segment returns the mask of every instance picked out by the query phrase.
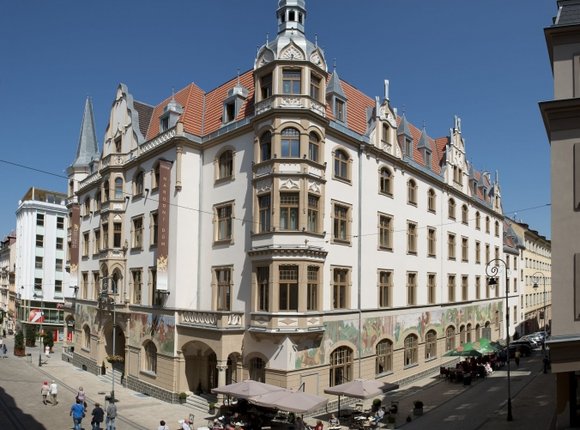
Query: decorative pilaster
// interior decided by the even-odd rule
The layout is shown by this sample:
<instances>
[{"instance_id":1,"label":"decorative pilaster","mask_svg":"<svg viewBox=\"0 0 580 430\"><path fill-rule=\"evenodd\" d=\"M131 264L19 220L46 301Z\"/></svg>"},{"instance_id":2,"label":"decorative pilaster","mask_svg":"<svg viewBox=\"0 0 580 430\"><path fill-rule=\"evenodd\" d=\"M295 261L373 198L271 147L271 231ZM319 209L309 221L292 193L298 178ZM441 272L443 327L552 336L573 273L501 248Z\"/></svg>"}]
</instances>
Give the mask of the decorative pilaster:
<instances>
[{"instance_id":1,"label":"decorative pilaster","mask_svg":"<svg viewBox=\"0 0 580 430\"><path fill-rule=\"evenodd\" d=\"M216 367L218 371L218 387L220 387L226 385L226 372L228 367L227 365L227 361L225 360L219 360L217 365ZM217 399L217 403L219 404L223 404L224 402L224 395L222 394L218 394Z\"/></svg>"}]
</instances>

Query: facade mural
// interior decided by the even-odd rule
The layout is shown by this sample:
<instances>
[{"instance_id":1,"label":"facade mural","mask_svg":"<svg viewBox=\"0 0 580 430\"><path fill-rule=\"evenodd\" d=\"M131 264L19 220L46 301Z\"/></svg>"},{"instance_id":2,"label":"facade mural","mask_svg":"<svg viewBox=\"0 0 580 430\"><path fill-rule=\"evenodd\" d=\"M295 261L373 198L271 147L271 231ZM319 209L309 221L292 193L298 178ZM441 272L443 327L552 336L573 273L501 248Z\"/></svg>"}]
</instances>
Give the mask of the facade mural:
<instances>
[{"instance_id":1,"label":"facade mural","mask_svg":"<svg viewBox=\"0 0 580 430\"><path fill-rule=\"evenodd\" d=\"M79 304L75 304L75 317L76 321L88 324L92 333L99 331L97 320L97 308L85 305Z\"/></svg>"},{"instance_id":2,"label":"facade mural","mask_svg":"<svg viewBox=\"0 0 580 430\"><path fill-rule=\"evenodd\" d=\"M129 345L140 348L144 338L151 338L155 340L160 349L159 352L165 353L173 355L175 348L175 319L173 316L161 315L153 315L149 313L132 313L130 317L129 336Z\"/></svg>"},{"instance_id":3,"label":"facade mural","mask_svg":"<svg viewBox=\"0 0 580 430\"><path fill-rule=\"evenodd\" d=\"M495 302L479 306L472 306L457 308L451 308L417 313L367 318L363 320L361 344L363 356L374 355L376 343L381 339L388 338L392 340L396 348L402 348L405 337L411 333L416 333L422 340L427 330L436 329L438 338L444 337L446 328L450 325L454 325L458 334L460 324L472 323L473 327L478 323L483 327L486 321L494 322L498 317L501 321L503 317L503 308L500 303ZM297 369L325 364L325 358L337 343L348 343L357 348L359 336L358 320L341 320L325 323L325 335L320 343L312 340L302 345L296 356L295 367Z\"/></svg>"}]
</instances>

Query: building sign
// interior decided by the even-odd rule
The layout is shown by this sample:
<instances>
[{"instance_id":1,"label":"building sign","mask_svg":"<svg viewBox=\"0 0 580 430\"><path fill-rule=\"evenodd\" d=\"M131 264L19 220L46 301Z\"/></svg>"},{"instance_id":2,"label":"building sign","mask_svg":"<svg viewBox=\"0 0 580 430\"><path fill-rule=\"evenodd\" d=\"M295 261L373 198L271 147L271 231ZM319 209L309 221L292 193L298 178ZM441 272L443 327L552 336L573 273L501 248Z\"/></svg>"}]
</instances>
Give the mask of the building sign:
<instances>
[{"instance_id":1,"label":"building sign","mask_svg":"<svg viewBox=\"0 0 580 430\"><path fill-rule=\"evenodd\" d=\"M168 291L168 277L167 273L168 257L168 242L169 228L170 190L171 162L164 160L160 160L159 167L159 195L158 218L158 232L157 265L157 282L156 289L162 291Z\"/></svg>"},{"instance_id":2,"label":"building sign","mask_svg":"<svg viewBox=\"0 0 580 430\"><path fill-rule=\"evenodd\" d=\"M28 322L33 323L43 323L45 319L43 314L41 310L39 309L32 309L29 314L28 321Z\"/></svg>"},{"instance_id":3,"label":"building sign","mask_svg":"<svg viewBox=\"0 0 580 430\"><path fill-rule=\"evenodd\" d=\"M79 229L80 223L80 206L77 204L73 204L71 207L71 218L70 223L71 227L70 258L70 287L78 287L78 280L77 276L79 253L79 239L80 233Z\"/></svg>"}]
</instances>

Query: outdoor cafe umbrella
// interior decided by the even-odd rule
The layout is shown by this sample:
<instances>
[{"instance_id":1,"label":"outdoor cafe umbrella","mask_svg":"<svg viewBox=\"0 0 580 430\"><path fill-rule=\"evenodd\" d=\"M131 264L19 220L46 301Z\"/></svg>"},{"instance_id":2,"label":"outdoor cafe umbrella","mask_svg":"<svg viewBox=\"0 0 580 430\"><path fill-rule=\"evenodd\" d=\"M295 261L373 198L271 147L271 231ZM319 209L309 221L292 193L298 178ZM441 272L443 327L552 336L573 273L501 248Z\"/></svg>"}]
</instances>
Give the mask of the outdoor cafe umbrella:
<instances>
[{"instance_id":1,"label":"outdoor cafe umbrella","mask_svg":"<svg viewBox=\"0 0 580 430\"><path fill-rule=\"evenodd\" d=\"M226 395L240 399L249 399L253 397L284 390L284 388L260 382L252 380L246 380L244 381L230 384L212 389L213 393Z\"/></svg>"},{"instance_id":2,"label":"outdoor cafe umbrella","mask_svg":"<svg viewBox=\"0 0 580 430\"><path fill-rule=\"evenodd\" d=\"M303 414L319 408L323 406L328 402L327 398L303 392L304 391L295 391L285 389L273 392L250 398L249 402L256 405L264 407L274 408L290 412Z\"/></svg>"},{"instance_id":3,"label":"outdoor cafe umbrella","mask_svg":"<svg viewBox=\"0 0 580 430\"><path fill-rule=\"evenodd\" d=\"M333 394L338 396L338 413L340 417L340 396L344 396L361 399L367 399L399 388L399 385L376 380L355 379L355 380L347 382L331 387L326 388L324 392L328 394Z\"/></svg>"},{"instance_id":4,"label":"outdoor cafe umbrella","mask_svg":"<svg viewBox=\"0 0 580 430\"><path fill-rule=\"evenodd\" d=\"M474 348L483 354L488 354L497 353L501 351L502 349L501 345L500 345L495 342L493 342L486 338L481 338L477 341L473 342Z\"/></svg>"},{"instance_id":5,"label":"outdoor cafe umbrella","mask_svg":"<svg viewBox=\"0 0 580 430\"><path fill-rule=\"evenodd\" d=\"M470 357L481 357L482 353L476 349L474 347L473 343L466 343L452 350L446 352L443 356L449 356Z\"/></svg>"}]
</instances>

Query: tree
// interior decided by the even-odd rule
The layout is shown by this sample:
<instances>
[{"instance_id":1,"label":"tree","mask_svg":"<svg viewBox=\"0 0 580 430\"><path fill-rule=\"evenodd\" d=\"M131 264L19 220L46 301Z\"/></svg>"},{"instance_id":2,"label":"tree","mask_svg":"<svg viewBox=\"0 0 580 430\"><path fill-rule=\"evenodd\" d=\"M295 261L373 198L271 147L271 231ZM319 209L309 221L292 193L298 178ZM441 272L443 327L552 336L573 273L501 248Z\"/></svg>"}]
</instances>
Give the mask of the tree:
<instances>
[{"instance_id":1,"label":"tree","mask_svg":"<svg viewBox=\"0 0 580 430\"><path fill-rule=\"evenodd\" d=\"M33 347L35 346L36 336L37 335L35 327L27 325L25 329L26 345L26 346Z\"/></svg>"},{"instance_id":2,"label":"tree","mask_svg":"<svg viewBox=\"0 0 580 430\"><path fill-rule=\"evenodd\" d=\"M43 337L43 342L44 346L49 346L51 349L51 351L54 344L53 335L53 331L46 331Z\"/></svg>"},{"instance_id":3,"label":"tree","mask_svg":"<svg viewBox=\"0 0 580 430\"><path fill-rule=\"evenodd\" d=\"M24 335L22 331L18 331L15 336L14 350L14 354L18 356L24 356L25 354L25 348Z\"/></svg>"}]
</instances>

